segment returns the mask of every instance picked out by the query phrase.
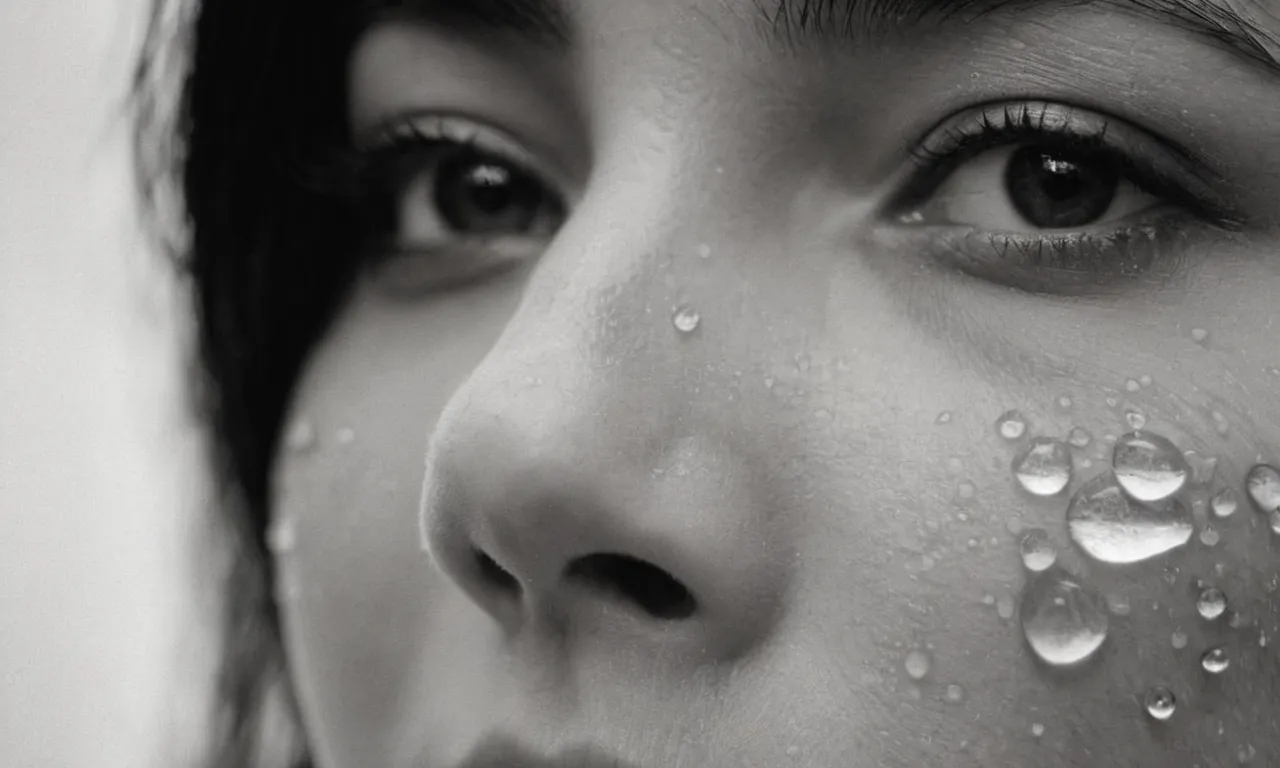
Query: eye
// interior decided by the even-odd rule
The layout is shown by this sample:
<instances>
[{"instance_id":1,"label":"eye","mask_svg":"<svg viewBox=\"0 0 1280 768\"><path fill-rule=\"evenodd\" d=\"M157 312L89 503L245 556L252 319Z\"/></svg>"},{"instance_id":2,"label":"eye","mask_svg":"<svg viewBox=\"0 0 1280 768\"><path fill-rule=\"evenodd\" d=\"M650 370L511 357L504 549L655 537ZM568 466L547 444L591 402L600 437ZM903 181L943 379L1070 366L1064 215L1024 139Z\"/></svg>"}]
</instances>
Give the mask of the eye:
<instances>
[{"instance_id":1,"label":"eye","mask_svg":"<svg viewBox=\"0 0 1280 768\"><path fill-rule=\"evenodd\" d=\"M391 293L413 296L470 283L538 257L562 224L565 214L562 198L533 166L537 162L502 134L460 120L443 118L432 121L408 122L392 127L374 148L367 150L369 191L365 202L370 245L369 271L377 285Z\"/></svg>"},{"instance_id":2,"label":"eye","mask_svg":"<svg viewBox=\"0 0 1280 768\"><path fill-rule=\"evenodd\" d=\"M924 220L976 227L991 231L1020 232L1043 230L1076 230L1124 220L1161 205L1160 197L1143 191L1126 176L1124 167L1106 154L1033 143L988 150L957 168L919 212Z\"/></svg>"},{"instance_id":3,"label":"eye","mask_svg":"<svg viewBox=\"0 0 1280 768\"><path fill-rule=\"evenodd\" d=\"M1114 279L1139 275L1182 246L1178 236L1192 226L1229 228L1233 218L1214 191L1211 173L1188 153L1140 129L1097 114L1047 102L980 107L961 113L936 129L912 152L917 168L889 208L913 242L970 275L1039 292L1065 291Z\"/></svg>"}]
</instances>

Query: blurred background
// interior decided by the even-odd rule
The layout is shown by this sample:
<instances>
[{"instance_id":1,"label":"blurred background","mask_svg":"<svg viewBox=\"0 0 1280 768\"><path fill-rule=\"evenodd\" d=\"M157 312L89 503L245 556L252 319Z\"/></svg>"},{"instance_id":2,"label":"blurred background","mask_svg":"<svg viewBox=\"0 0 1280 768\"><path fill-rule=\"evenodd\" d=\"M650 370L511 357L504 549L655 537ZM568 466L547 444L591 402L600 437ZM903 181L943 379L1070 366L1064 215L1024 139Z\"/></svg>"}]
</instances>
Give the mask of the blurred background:
<instances>
[{"instance_id":1,"label":"blurred background","mask_svg":"<svg viewBox=\"0 0 1280 768\"><path fill-rule=\"evenodd\" d=\"M205 609L197 604L194 561L200 493L198 438L179 398L185 316L162 258L148 248L134 221L124 97L132 57L142 38L145 0L62 0L55 2L5 2L0 30L0 387L0 657L4 675L0 696L0 765L108 768L184 765L201 716L209 665Z\"/></svg>"}]
</instances>

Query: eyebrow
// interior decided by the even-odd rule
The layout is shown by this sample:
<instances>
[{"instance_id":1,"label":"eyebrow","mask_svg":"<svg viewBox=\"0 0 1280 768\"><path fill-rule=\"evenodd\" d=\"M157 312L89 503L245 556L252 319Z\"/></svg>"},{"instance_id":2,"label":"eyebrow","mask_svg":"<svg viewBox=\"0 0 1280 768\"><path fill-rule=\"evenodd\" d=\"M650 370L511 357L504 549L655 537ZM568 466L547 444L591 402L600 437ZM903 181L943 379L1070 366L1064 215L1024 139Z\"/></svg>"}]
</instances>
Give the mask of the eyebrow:
<instances>
[{"instance_id":1,"label":"eyebrow","mask_svg":"<svg viewBox=\"0 0 1280 768\"><path fill-rule=\"evenodd\" d=\"M561 0L364 0L362 8L366 19L407 18L462 32L477 33L505 32L512 33L532 42L566 50L572 45L574 36L569 14Z\"/></svg>"},{"instance_id":2,"label":"eyebrow","mask_svg":"<svg viewBox=\"0 0 1280 768\"><path fill-rule=\"evenodd\" d=\"M776 6L771 10L762 4L768 0L755 0L757 6L778 37L793 46L815 39L835 39L843 41L867 41L901 36L905 31L970 21L995 13L1010 14L1047 7L1082 6L1108 6L1117 10L1132 12L1183 28L1224 45L1280 75L1280 13L1264 8L1261 0L775 0ZM1260 18L1276 21L1274 26L1265 25ZM1247 7L1257 19L1235 5Z\"/></svg>"}]
</instances>

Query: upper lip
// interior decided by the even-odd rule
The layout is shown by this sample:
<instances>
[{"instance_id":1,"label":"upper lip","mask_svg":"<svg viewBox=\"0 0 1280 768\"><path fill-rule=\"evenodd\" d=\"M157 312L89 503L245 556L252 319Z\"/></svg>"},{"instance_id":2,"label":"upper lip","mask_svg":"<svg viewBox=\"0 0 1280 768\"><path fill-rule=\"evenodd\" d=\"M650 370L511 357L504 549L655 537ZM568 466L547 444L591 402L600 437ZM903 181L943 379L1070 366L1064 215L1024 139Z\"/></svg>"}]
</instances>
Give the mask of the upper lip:
<instances>
[{"instance_id":1,"label":"upper lip","mask_svg":"<svg viewBox=\"0 0 1280 768\"><path fill-rule=\"evenodd\" d=\"M476 747L456 768L638 768L594 745L580 745L569 748L549 757L540 756L511 737L499 734L489 736L481 740Z\"/></svg>"}]
</instances>

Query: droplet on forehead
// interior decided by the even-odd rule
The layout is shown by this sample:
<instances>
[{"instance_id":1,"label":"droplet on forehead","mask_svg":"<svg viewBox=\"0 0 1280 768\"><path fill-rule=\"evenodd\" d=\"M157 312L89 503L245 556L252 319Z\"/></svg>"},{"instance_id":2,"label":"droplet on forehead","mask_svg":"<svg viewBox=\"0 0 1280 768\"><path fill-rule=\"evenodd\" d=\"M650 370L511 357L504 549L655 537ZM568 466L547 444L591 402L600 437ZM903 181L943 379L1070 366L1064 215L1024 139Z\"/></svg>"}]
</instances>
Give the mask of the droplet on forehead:
<instances>
[{"instance_id":1,"label":"droplet on forehead","mask_svg":"<svg viewBox=\"0 0 1280 768\"><path fill-rule=\"evenodd\" d=\"M1124 490L1134 499L1145 502L1160 501L1176 494L1186 483L1190 473L1190 469L1183 455L1171 441L1154 433L1142 431L1134 431L1119 438L1113 452L1113 464L1116 479Z\"/></svg>"},{"instance_id":2,"label":"droplet on forehead","mask_svg":"<svg viewBox=\"0 0 1280 768\"><path fill-rule=\"evenodd\" d=\"M1072 459L1069 447L1063 442L1048 438L1037 438L1015 456L1012 467L1015 478L1024 489L1037 496L1052 496L1061 492L1069 485L1072 471Z\"/></svg>"},{"instance_id":3,"label":"droplet on forehead","mask_svg":"<svg viewBox=\"0 0 1280 768\"><path fill-rule=\"evenodd\" d=\"M1253 467L1246 475L1246 486L1249 497L1261 512L1270 513L1280 509L1280 471L1269 465L1261 464Z\"/></svg>"},{"instance_id":4,"label":"droplet on forehead","mask_svg":"<svg viewBox=\"0 0 1280 768\"><path fill-rule=\"evenodd\" d=\"M1168 688L1161 686L1155 686L1148 690L1144 698L1145 709L1151 717L1159 721L1166 721L1172 717L1176 709L1176 697Z\"/></svg>"},{"instance_id":5,"label":"droplet on forehead","mask_svg":"<svg viewBox=\"0 0 1280 768\"><path fill-rule=\"evenodd\" d=\"M1130 501L1112 473L1105 473L1083 485L1070 500L1067 513L1068 530L1072 540L1089 555L1099 561L1116 564L1136 563L1165 553L1188 542L1194 532L1191 513L1176 499L1153 506Z\"/></svg>"},{"instance_id":6,"label":"droplet on forehead","mask_svg":"<svg viewBox=\"0 0 1280 768\"><path fill-rule=\"evenodd\" d=\"M1084 662L1096 653L1107 637L1109 621L1104 607L1105 603L1098 593L1062 571L1051 571L1034 576L1027 584L1021 602L1021 619L1023 631L1028 643L1037 656L1046 663L1056 667L1072 666Z\"/></svg>"},{"instance_id":7,"label":"droplet on forehead","mask_svg":"<svg viewBox=\"0 0 1280 768\"><path fill-rule=\"evenodd\" d=\"M1018 440L1025 434L1027 427L1026 419L1018 410L1009 410L1000 416L996 423L998 434L1006 440Z\"/></svg>"},{"instance_id":8,"label":"droplet on forehead","mask_svg":"<svg viewBox=\"0 0 1280 768\"><path fill-rule=\"evenodd\" d=\"M698 328L701 319L699 313L689 306L685 305L678 308L674 313L672 317L672 321L675 328L680 332L684 334L690 334Z\"/></svg>"}]
</instances>

